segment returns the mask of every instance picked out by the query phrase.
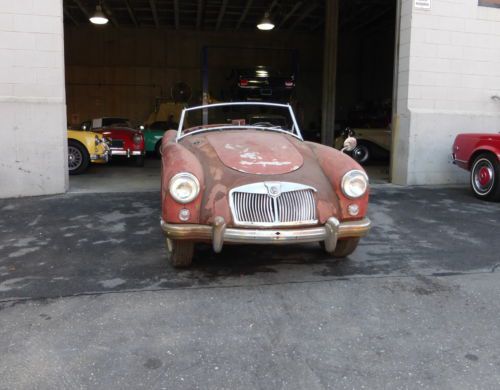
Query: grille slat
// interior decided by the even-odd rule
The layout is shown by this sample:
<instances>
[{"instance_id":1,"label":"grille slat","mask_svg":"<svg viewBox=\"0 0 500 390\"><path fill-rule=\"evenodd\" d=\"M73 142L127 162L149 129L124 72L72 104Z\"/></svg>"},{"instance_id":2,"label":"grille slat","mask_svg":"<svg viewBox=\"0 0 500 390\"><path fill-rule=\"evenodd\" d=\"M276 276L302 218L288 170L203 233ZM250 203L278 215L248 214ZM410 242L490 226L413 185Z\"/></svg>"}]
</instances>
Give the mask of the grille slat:
<instances>
[{"instance_id":1,"label":"grille slat","mask_svg":"<svg viewBox=\"0 0 500 390\"><path fill-rule=\"evenodd\" d=\"M234 190L231 195L233 214L236 223L243 224L263 224L267 226L271 226L291 224L309 224L316 223L316 207L314 193L314 189L305 187L305 189L289 190L281 192L277 197L273 197L263 191L261 187L256 192L240 191ZM306 186L301 186L298 188L303 188Z\"/></svg>"}]
</instances>

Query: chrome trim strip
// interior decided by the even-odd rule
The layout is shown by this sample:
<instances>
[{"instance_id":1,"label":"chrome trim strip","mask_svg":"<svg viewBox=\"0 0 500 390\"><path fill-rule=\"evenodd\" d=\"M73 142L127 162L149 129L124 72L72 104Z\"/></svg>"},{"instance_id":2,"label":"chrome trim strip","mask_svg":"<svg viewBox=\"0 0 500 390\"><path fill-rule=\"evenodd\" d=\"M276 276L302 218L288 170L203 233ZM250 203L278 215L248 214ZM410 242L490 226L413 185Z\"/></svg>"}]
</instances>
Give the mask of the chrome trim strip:
<instances>
[{"instance_id":1,"label":"chrome trim strip","mask_svg":"<svg viewBox=\"0 0 500 390\"><path fill-rule=\"evenodd\" d=\"M225 242L235 243L270 244L284 244L303 243L325 241L325 246L327 250L331 252L334 250L339 239L365 236L368 232L372 222L366 217L360 220L343 222L339 222L335 217L330 217L325 225L316 227L293 229L259 229L227 228L224 219L217 216L213 226L209 225L187 224L173 224L167 223L161 220L161 226L167 238L177 240L212 241L214 251L220 252Z\"/></svg>"}]
</instances>

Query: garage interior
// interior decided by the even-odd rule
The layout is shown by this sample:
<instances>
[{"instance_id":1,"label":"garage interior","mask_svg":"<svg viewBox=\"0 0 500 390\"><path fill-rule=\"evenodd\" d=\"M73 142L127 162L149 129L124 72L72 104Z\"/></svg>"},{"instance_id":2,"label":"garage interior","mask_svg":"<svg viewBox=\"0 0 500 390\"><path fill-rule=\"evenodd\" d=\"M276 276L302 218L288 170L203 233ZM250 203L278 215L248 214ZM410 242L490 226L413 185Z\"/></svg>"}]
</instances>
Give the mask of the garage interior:
<instances>
[{"instance_id":1,"label":"garage interior","mask_svg":"<svg viewBox=\"0 0 500 390\"><path fill-rule=\"evenodd\" d=\"M64 0L66 95L68 126L77 129L83 120L111 116L127 117L137 124L143 124L158 111L162 103L174 101L180 89L186 98L182 103L191 106L207 101L227 101L231 99L231 85L235 69L264 65L295 75L295 90L290 101L295 109L304 138L320 142L340 136L346 127L357 129L384 129L390 146L391 141L390 128L392 109L396 0L339 0L338 11L324 1L242 0ZM84 175L70 176L70 192L145 191L158 190L160 161L151 154L142 169L115 159L110 164L92 166ZM389 154L377 149L373 160L364 164L373 183L389 181ZM323 102L325 95L333 98L335 109L334 126L325 117ZM100 26L88 22L100 4L110 23ZM256 28L267 12L276 27L271 31L261 31ZM325 42L325 31L331 31L337 27L338 41ZM325 83L325 66L336 71L336 78ZM325 48L332 48L327 57L324 62Z\"/></svg>"}]
</instances>

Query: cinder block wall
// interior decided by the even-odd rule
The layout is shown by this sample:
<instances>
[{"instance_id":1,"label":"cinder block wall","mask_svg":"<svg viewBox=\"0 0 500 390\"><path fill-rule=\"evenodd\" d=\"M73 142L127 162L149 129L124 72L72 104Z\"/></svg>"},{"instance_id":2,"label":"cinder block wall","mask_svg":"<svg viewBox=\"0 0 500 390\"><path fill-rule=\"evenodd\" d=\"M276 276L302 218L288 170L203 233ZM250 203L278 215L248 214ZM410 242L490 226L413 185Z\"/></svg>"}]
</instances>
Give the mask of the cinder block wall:
<instances>
[{"instance_id":1,"label":"cinder block wall","mask_svg":"<svg viewBox=\"0 0 500 390\"><path fill-rule=\"evenodd\" d=\"M64 68L62 0L0 0L0 186L0 198L60 193L67 189L67 154Z\"/></svg>"},{"instance_id":2,"label":"cinder block wall","mask_svg":"<svg viewBox=\"0 0 500 390\"><path fill-rule=\"evenodd\" d=\"M462 132L500 132L500 101L491 97L500 95L500 8L494 8L478 6L478 0L432 0L432 10L419 10L414 7L414 0L402 0L400 36L398 102L395 127L394 163L392 173L393 182L400 184L436 184L466 182L467 174L451 164L451 148L455 135Z\"/></svg>"}]
</instances>

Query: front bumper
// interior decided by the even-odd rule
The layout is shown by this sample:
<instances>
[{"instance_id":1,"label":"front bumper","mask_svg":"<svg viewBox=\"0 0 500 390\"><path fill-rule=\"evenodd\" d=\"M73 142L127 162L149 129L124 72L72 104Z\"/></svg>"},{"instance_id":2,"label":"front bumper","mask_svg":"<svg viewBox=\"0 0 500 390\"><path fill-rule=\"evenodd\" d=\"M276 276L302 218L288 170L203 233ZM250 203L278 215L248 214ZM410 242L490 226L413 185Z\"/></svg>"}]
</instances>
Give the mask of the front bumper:
<instances>
[{"instance_id":1,"label":"front bumper","mask_svg":"<svg viewBox=\"0 0 500 390\"><path fill-rule=\"evenodd\" d=\"M261 229L227 228L223 217L216 217L213 225L181 224L172 224L161 221L161 226L167 238L174 240L212 241L213 248L216 253L220 252L225 242L231 243L252 244L287 244L317 242L321 241L325 242L325 249L329 252L334 252L338 239L361 237L367 234L371 225L371 221L366 217L360 220L355 221L339 222L336 218L332 217L328 219L325 225L321 226L290 229Z\"/></svg>"},{"instance_id":2,"label":"front bumper","mask_svg":"<svg viewBox=\"0 0 500 390\"><path fill-rule=\"evenodd\" d=\"M115 149L111 148L111 155L114 156L125 156L128 158L132 156L142 156L146 153L145 152L140 150L120 149Z\"/></svg>"}]
</instances>

